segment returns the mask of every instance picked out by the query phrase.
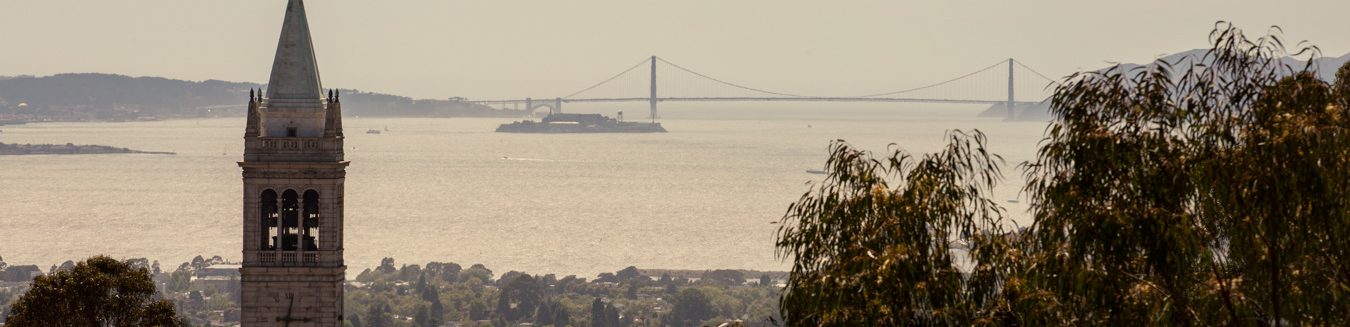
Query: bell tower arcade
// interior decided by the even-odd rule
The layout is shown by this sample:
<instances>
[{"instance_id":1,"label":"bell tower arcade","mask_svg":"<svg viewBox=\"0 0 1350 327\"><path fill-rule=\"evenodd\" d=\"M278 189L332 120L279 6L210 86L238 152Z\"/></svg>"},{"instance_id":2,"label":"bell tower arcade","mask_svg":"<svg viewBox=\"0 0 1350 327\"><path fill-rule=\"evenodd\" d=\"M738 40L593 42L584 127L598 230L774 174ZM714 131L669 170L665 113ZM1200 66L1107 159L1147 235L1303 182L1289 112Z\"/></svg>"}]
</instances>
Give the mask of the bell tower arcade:
<instances>
[{"instance_id":1,"label":"bell tower arcade","mask_svg":"<svg viewBox=\"0 0 1350 327\"><path fill-rule=\"evenodd\" d=\"M343 221L345 169L349 162L344 160L340 96L331 90L324 94L302 0L289 0L266 93L250 91L245 132L245 153L241 163L243 182L243 264L241 270L241 322L243 326L343 326L343 293L346 269L343 257Z\"/></svg>"}]
</instances>

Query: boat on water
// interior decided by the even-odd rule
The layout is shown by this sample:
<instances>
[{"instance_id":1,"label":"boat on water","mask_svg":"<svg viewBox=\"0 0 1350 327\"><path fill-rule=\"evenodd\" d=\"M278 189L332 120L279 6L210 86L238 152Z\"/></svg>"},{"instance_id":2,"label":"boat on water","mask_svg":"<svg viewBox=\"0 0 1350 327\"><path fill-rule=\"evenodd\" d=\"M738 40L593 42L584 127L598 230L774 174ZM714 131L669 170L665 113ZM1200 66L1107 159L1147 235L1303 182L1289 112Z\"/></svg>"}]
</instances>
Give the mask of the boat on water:
<instances>
[{"instance_id":1,"label":"boat on water","mask_svg":"<svg viewBox=\"0 0 1350 327\"><path fill-rule=\"evenodd\" d=\"M618 120L598 114L551 114L536 122L531 120L519 121L501 125L494 131L505 133L662 133L667 132L660 123L628 122Z\"/></svg>"},{"instance_id":2,"label":"boat on water","mask_svg":"<svg viewBox=\"0 0 1350 327\"><path fill-rule=\"evenodd\" d=\"M369 129L365 132L368 134L381 134L381 131L377 129Z\"/></svg>"}]
</instances>

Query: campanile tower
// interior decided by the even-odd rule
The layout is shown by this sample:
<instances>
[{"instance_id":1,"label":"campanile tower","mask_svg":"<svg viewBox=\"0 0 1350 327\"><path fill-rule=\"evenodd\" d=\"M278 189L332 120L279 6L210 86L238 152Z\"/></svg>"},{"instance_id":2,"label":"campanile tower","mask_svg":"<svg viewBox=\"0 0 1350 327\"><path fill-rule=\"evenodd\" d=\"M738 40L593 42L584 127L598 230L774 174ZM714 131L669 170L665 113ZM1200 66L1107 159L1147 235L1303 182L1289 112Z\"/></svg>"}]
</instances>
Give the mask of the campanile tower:
<instances>
[{"instance_id":1,"label":"campanile tower","mask_svg":"<svg viewBox=\"0 0 1350 327\"><path fill-rule=\"evenodd\" d=\"M324 94L302 0L289 0L266 93L251 91L248 107L244 159L239 163L243 177L243 265L241 269L241 321L243 326L343 326L343 287L346 268L343 258L343 212L345 169L349 162L344 160L340 96L332 93Z\"/></svg>"}]
</instances>

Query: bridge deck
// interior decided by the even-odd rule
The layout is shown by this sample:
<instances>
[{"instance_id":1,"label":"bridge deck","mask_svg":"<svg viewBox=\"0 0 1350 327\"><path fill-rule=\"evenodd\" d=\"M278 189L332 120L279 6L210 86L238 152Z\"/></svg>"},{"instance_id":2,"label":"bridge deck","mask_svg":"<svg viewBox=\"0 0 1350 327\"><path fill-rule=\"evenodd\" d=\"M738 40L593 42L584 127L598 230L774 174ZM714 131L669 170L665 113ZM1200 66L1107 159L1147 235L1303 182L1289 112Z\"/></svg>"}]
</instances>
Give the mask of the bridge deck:
<instances>
[{"instance_id":1,"label":"bridge deck","mask_svg":"<svg viewBox=\"0 0 1350 327\"><path fill-rule=\"evenodd\" d=\"M971 100L949 99L913 98L852 97L658 97L657 102L809 102L860 102L883 103L943 103L966 104L1002 104L1008 102L1004 100ZM593 103L616 102L649 102L652 98L644 97L633 97L631 98L598 98L560 99L564 103ZM505 104L524 103L528 101L539 103L558 101L554 99L536 99L470 101L468 102L480 104ZM1039 103L1039 101L1014 101L1014 104L1030 104Z\"/></svg>"}]
</instances>

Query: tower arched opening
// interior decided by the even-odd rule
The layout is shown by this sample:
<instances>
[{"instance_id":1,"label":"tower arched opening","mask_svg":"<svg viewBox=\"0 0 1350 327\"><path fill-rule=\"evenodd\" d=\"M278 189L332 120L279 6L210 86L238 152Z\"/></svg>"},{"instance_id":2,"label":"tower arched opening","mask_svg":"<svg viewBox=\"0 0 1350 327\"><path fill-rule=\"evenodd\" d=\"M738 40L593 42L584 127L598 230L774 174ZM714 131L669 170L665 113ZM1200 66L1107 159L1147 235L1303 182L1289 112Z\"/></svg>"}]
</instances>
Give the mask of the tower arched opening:
<instances>
[{"instance_id":1,"label":"tower arched opening","mask_svg":"<svg viewBox=\"0 0 1350 327\"><path fill-rule=\"evenodd\" d=\"M277 194L274 190L266 189L260 196L260 209L261 229L260 250L276 250L276 241L279 232L278 219Z\"/></svg>"},{"instance_id":2,"label":"tower arched opening","mask_svg":"<svg viewBox=\"0 0 1350 327\"><path fill-rule=\"evenodd\" d=\"M281 239L280 243L283 251L294 251L298 249L299 217L299 196L297 192L293 190L286 190L282 195L281 234Z\"/></svg>"},{"instance_id":3,"label":"tower arched opening","mask_svg":"<svg viewBox=\"0 0 1350 327\"><path fill-rule=\"evenodd\" d=\"M303 214L304 219L301 224L301 238L303 241L303 249L307 251L313 251L318 250L317 246L320 234L320 206L319 193L314 190L308 190L304 193L303 200L304 209Z\"/></svg>"}]
</instances>

